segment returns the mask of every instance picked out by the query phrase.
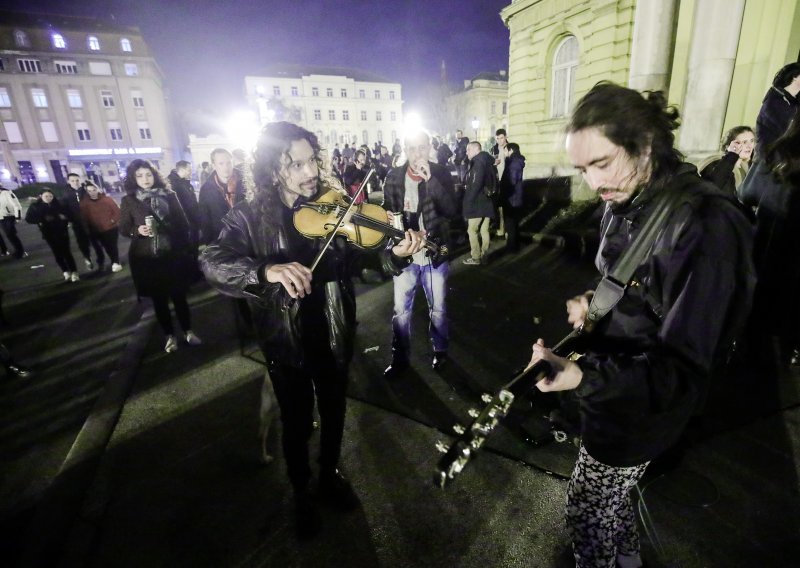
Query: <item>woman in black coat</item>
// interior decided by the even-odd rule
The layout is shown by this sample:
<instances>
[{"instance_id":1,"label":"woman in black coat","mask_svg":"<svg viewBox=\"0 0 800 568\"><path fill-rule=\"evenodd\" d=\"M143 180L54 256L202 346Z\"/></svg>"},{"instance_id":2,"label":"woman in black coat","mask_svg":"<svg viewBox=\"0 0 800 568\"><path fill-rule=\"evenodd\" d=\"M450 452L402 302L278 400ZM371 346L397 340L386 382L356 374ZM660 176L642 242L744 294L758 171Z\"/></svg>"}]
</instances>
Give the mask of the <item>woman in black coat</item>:
<instances>
[{"instance_id":1,"label":"woman in black coat","mask_svg":"<svg viewBox=\"0 0 800 568\"><path fill-rule=\"evenodd\" d=\"M121 203L120 233L131 239L128 259L133 279L138 295L151 298L158 321L166 337L165 351L169 353L178 349L178 342L173 328L169 305L171 299L186 342L191 345L199 345L202 341L192 332L189 307L186 296L192 278L195 261L190 252L189 225L175 193L167 187L159 173L148 161L137 159L128 166L124 186L126 194Z\"/></svg>"},{"instance_id":2,"label":"woman in black coat","mask_svg":"<svg viewBox=\"0 0 800 568\"><path fill-rule=\"evenodd\" d=\"M70 244L68 230L69 210L57 200L51 190L47 189L41 192L40 198L29 207L25 219L27 223L38 225L43 238L50 248L58 265L62 269L64 281L76 282L80 280L77 270L75 261L70 249Z\"/></svg>"}]
</instances>

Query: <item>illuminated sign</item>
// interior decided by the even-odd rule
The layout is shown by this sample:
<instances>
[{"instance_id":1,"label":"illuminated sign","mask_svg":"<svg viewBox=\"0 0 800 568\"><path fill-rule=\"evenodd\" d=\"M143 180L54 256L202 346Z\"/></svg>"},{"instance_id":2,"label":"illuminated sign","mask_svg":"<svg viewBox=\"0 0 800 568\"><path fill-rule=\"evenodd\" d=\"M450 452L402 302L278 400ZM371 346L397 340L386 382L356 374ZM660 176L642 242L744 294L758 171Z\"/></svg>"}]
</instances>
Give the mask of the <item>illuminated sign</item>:
<instances>
[{"instance_id":1,"label":"illuminated sign","mask_svg":"<svg viewBox=\"0 0 800 568\"><path fill-rule=\"evenodd\" d=\"M159 154L162 152L162 148L158 147L142 147L140 148L126 148L104 149L74 149L68 150L68 155L72 157L87 156L112 156L131 155L154 154Z\"/></svg>"}]
</instances>

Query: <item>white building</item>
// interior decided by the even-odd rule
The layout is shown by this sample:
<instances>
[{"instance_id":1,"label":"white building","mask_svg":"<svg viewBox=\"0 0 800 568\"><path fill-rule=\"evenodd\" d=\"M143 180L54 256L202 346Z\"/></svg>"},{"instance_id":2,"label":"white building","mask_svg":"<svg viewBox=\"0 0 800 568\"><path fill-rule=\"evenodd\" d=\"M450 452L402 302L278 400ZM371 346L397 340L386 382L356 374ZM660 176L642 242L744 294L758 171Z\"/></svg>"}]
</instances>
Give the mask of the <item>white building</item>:
<instances>
[{"instance_id":1,"label":"white building","mask_svg":"<svg viewBox=\"0 0 800 568\"><path fill-rule=\"evenodd\" d=\"M162 170L172 166L172 136L163 86L163 75L137 28L122 26L90 18L0 12L0 150L2 154L0 182L15 176L23 183L50 181L62 183L70 171L100 177L109 184L119 180L129 162L136 157L150 159Z\"/></svg>"},{"instance_id":2,"label":"white building","mask_svg":"<svg viewBox=\"0 0 800 568\"><path fill-rule=\"evenodd\" d=\"M470 140L476 140L484 144L491 140L494 144L494 134L497 129L508 127L508 78L505 69L498 72L483 72L469 80L465 80L463 89L450 95L446 99L447 132L451 135L457 130L461 130ZM509 132L509 138L513 133Z\"/></svg>"},{"instance_id":3,"label":"white building","mask_svg":"<svg viewBox=\"0 0 800 568\"><path fill-rule=\"evenodd\" d=\"M400 83L391 82L374 74L354 69L295 65L272 66L264 75L250 75L245 77L245 86L248 105L255 109L262 124L274 120L287 120L296 123L317 135L323 145L332 148L334 144L368 144L371 148L377 140L390 148L394 141L402 136L403 115L402 110L402 87Z\"/></svg>"}]
</instances>

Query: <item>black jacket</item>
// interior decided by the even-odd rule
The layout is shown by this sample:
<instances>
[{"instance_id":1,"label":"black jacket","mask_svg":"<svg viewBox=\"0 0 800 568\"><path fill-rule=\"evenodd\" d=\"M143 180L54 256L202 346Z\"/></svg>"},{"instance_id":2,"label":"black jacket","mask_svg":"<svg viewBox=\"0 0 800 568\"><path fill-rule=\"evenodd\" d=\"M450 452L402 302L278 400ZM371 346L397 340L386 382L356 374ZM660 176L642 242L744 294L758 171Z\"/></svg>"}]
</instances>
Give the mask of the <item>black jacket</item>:
<instances>
[{"instance_id":1,"label":"black jacket","mask_svg":"<svg viewBox=\"0 0 800 568\"><path fill-rule=\"evenodd\" d=\"M756 157L763 160L766 155L766 149L786 131L791 121L797 113L798 107L798 99L783 89L771 86L764 98L756 122Z\"/></svg>"},{"instance_id":2,"label":"black jacket","mask_svg":"<svg viewBox=\"0 0 800 568\"><path fill-rule=\"evenodd\" d=\"M29 206L25 217L26 223L38 225L44 239L67 238L67 229L68 223L71 217L66 207L55 197L49 205L40 199L39 199Z\"/></svg>"},{"instance_id":3,"label":"black jacket","mask_svg":"<svg viewBox=\"0 0 800 568\"><path fill-rule=\"evenodd\" d=\"M196 195L190 181L179 176L174 169L168 176L171 188L176 194L188 222L190 231L190 237L193 242L197 242L199 237L200 225L200 210Z\"/></svg>"},{"instance_id":4,"label":"black jacket","mask_svg":"<svg viewBox=\"0 0 800 568\"><path fill-rule=\"evenodd\" d=\"M494 160L487 152L481 151L469 160L462 205L462 212L464 219L493 217L495 213L492 199L485 194L484 188L491 181L490 176L494 178L496 174L494 168Z\"/></svg>"},{"instance_id":5,"label":"black jacket","mask_svg":"<svg viewBox=\"0 0 800 568\"><path fill-rule=\"evenodd\" d=\"M79 224L85 231L86 229L85 224L82 219L80 211L80 200L86 193L82 187L77 190L73 189L71 186L67 185L63 193L62 202L67 212L70 222Z\"/></svg>"},{"instance_id":6,"label":"black jacket","mask_svg":"<svg viewBox=\"0 0 800 568\"><path fill-rule=\"evenodd\" d=\"M505 158L505 165L500 183L500 194L502 206L521 207L524 201L523 190L523 175L525 164L525 157L518 152L514 152Z\"/></svg>"},{"instance_id":7,"label":"black jacket","mask_svg":"<svg viewBox=\"0 0 800 568\"><path fill-rule=\"evenodd\" d=\"M454 156L453 160L456 165L459 165L467 161L467 155L466 150L470 140L466 137L462 137L456 141L456 147L454 152Z\"/></svg>"},{"instance_id":8,"label":"black jacket","mask_svg":"<svg viewBox=\"0 0 800 568\"><path fill-rule=\"evenodd\" d=\"M649 255L633 276L637 285L630 286L614 309L597 324L584 357L578 361L584 376L576 391L581 407L583 443L592 457L611 466L628 467L649 461L671 446L678 438L690 417L706 397L712 368L723 349L729 346L732 333L741 329L751 303L755 279L752 261L752 226L733 200L698 177L695 168L685 163L662 192L681 187L686 198L672 214ZM651 185L629 203L614 209L607 205L601 226L602 239L595 262L601 274L607 274L653 210L655 190Z\"/></svg>"},{"instance_id":9,"label":"black jacket","mask_svg":"<svg viewBox=\"0 0 800 568\"><path fill-rule=\"evenodd\" d=\"M217 238L223 226L222 219L231 208L216 181L216 174L212 173L200 189L198 203L200 222L200 244L209 244ZM237 183L234 199L234 205L244 200L244 190L240 178Z\"/></svg>"},{"instance_id":10,"label":"black jacket","mask_svg":"<svg viewBox=\"0 0 800 568\"><path fill-rule=\"evenodd\" d=\"M442 166L445 166L453 155L452 151L446 143L442 142L439 146L437 150L437 163Z\"/></svg>"}]
</instances>

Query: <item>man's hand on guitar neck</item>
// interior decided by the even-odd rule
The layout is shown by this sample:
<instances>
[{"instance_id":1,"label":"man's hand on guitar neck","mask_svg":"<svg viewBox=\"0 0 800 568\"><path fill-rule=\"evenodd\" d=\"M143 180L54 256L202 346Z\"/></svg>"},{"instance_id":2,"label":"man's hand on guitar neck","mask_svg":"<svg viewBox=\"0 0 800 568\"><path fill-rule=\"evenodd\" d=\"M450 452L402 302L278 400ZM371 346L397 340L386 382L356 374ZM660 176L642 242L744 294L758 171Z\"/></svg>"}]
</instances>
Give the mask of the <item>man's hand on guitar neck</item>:
<instances>
[{"instance_id":1,"label":"man's hand on guitar neck","mask_svg":"<svg viewBox=\"0 0 800 568\"><path fill-rule=\"evenodd\" d=\"M553 370L552 375L547 377L536 384L537 388L543 392L569 390L577 388L582 380L582 371L576 363L568 359L555 355L551 349L545 347L541 337L533 346L533 351L531 360L527 368L528 368L543 360L550 364Z\"/></svg>"},{"instance_id":2,"label":"man's hand on guitar neck","mask_svg":"<svg viewBox=\"0 0 800 568\"><path fill-rule=\"evenodd\" d=\"M566 305L568 316L568 321L573 327L573 329L577 329L582 326L587 316L590 303L594 294L591 290L586 292L582 295L576 296L566 301Z\"/></svg>"}]
</instances>

